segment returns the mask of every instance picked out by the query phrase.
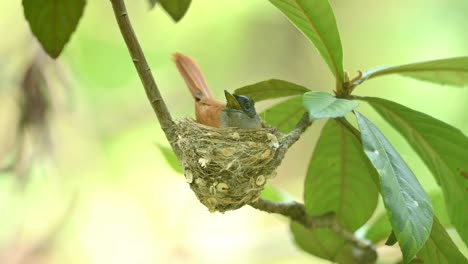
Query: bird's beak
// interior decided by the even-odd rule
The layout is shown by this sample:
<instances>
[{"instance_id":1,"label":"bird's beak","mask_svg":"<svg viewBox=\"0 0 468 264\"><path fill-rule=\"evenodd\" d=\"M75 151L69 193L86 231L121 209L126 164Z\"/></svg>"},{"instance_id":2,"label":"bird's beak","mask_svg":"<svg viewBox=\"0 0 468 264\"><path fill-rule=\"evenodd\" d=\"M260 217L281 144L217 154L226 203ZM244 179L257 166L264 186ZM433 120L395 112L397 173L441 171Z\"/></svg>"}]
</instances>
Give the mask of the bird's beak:
<instances>
[{"instance_id":1,"label":"bird's beak","mask_svg":"<svg viewBox=\"0 0 468 264\"><path fill-rule=\"evenodd\" d=\"M227 91L225 89L224 91L227 103L226 106L228 109L232 109L241 110L241 107L239 103L235 97Z\"/></svg>"}]
</instances>

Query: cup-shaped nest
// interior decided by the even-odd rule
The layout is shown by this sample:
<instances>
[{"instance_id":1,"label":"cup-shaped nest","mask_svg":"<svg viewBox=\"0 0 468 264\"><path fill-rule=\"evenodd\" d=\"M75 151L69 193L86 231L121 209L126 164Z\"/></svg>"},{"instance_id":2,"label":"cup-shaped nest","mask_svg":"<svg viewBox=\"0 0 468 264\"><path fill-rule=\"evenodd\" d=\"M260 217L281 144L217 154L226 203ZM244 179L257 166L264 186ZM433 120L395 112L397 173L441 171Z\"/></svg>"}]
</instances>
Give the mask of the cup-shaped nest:
<instances>
[{"instance_id":1,"label":"cup-shaped nest","mask_svg":"<svg viewBox=\"0 0 468 264\"><path fill-rule=\"evenodd\" d=\"M177 122L176 131L178 138L176 143L182 153L182 163L186 179L199 200L211 211L218 211L223 212L237 209L258 199L268 179L274 177L276 168L280 163L275 156L283 136L276 128L249 129L229 128L213 128L199 124L188 118Z\"/></svg>"}]
</instances>

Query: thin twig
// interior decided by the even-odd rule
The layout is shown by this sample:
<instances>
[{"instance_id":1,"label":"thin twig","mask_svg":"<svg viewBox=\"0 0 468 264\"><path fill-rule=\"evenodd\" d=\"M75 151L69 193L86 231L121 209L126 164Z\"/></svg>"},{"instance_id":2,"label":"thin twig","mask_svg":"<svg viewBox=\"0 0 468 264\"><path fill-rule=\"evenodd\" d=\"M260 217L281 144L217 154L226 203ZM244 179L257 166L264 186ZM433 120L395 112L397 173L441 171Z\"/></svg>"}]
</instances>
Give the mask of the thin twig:
<instances>
[{"instance_id":1,"label":"thin twig","mask_svg":"<svg viewBox=\"0 0 468 264\"><path fill-rule=\"evenodd\" d=\"M131 56L133 62L144 87L147 97L150 102L163 130L171 143L173 140L173 134L172 130L174 125L169 111L161 95L150 69L132 26L123 0L109 0L111 1L115 16L121 32Z\"/></svg>"},{"instance_id":2,"label":"thin twig","mask_svg":"<svg viewBox=\"0 0 468 264\"><path fill-rule=\"evenodd\" d=\"M309 115L306 111L298 122L295 127L286 137L283 141L283 145L284 143L288 148L292 146L312 123L312 122L309 117Z\"/></svg>"}]
</instances>

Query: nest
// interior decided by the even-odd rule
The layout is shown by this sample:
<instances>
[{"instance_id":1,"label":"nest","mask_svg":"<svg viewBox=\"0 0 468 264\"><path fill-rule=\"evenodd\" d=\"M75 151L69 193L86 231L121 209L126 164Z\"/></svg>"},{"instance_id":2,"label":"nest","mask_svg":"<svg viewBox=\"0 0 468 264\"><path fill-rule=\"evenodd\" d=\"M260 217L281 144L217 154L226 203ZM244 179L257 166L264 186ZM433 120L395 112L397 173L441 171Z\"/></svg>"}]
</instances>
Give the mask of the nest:
<instances>
[{"instance_id":1,"label":"nest","mask_svg":"<svg viewBox=\"0 0 468 264\"><path fill-rule=\"evenodd\" d=\"M184 169L184 173L187 181L199 200L211 211L218 211L223 212L237 209L258 199L268 179L274 177L276 168L280 163L275 156L283 136L276 128L249 129L229 128L213 128L199 124L189 119L183 119L176 124L177 144L182 153L181 161Z\"/></svg>"}]
</instances>

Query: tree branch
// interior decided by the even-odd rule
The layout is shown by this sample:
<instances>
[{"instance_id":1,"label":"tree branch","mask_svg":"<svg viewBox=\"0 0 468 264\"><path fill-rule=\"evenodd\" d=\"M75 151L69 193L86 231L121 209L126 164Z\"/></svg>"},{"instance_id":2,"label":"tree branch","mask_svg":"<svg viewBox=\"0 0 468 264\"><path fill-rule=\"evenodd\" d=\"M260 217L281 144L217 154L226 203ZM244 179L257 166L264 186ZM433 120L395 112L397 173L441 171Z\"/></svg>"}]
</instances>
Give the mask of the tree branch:
<instances>
[{"instance_id":1,"label":"tree branch","mask_svg":"<svg viewBox=\"0 0 468 264\"><path fill-rule=\"evenodd\" d=\"M290 133L286 135L285 139L283 140L283 144L287 146L288 148L292 146L312 123L312 122L309 117L309 115L306 111L298 122L295 127Z\"/></svg>"},{"instance_id":2,"label":"tree branch","mask_svg":"<svg viewBox=\"0 0 468 264\"><path fill-rule=\"evenodd\" d=\"M172 142L174 135L172 130L174 126L170 113L161 95L142 50L129 19L124 0L109 0L111 1L115 16L121 32L131 56L133 62L143 85L148 99L158 119L163 130L168 138L169 142Z\"/></svg>"},{"instance_id":3,"label":"tree branch","mask_svg":"<svg viewBox=\"0 0 468 264\"><path fill-rule=\"evenodd\" d=\"M349 243L350 243L362 250L366 256L376 256L376 252L371 243L365 240L360 239L354 236L354 234L348 231L339 224L334 213L328 213L321 216L316 216L316 217L308 215L303 204L294 201L292 202L274 202L266 200L260 198L256 201L250 204L253 208L266 212L283 215L299 223L309 229L324 228L328 228L340 236Z\"/></svg>"}]
</instances>

